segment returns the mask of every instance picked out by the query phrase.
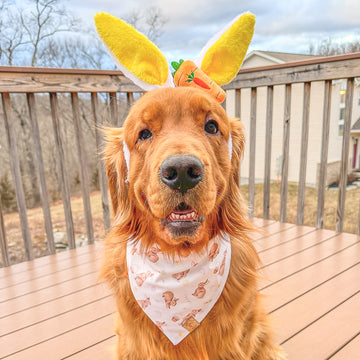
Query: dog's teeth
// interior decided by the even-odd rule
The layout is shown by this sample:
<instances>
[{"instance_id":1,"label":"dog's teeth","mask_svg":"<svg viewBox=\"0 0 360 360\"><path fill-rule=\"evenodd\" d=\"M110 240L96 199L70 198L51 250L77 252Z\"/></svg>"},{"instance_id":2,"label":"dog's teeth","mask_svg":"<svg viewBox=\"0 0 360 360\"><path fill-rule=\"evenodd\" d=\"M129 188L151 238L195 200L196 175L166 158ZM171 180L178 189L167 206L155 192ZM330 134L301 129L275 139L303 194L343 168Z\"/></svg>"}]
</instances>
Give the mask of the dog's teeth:
<instances>
[{"instance_id":1,"label":"dog's teeth","mask_svg":"<svg viewBox=\"0 0 360 360\"><path fill-rule=\"evenodd\" d=\"M190 212L192 213L189 213L181 215L175 213L171 213L169 217L171 221L172 220L192 220L196 218L196 213L194 212Z\"/></svg>"}]
</instances>

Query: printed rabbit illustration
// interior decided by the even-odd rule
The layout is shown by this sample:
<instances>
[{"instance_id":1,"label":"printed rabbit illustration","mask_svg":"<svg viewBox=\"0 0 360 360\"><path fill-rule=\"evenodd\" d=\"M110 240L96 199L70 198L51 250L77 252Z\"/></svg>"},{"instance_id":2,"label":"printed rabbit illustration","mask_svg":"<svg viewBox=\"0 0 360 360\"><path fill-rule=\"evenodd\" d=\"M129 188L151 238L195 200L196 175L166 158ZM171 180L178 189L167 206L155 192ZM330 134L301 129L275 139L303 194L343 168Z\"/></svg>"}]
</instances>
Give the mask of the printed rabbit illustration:
<instances>
[{"instance_id":1,"label":"printed rabbit illustration","mask_svg":"<svg viewBox=\"0 0 360 360\"><path fill-rule=\"evenodd\" d=\"M190 318L194 318L201 310L202 309L195 309L190 312L190 313L185 316L181 324L183 326Z\"/></svg>"},{"instance_id":2,"label":"printed rabbit illustration","mask_svg":"<svg viewBox=\"0 0 360 360\"><path fill-rule=\"evenodd\" d=\"M198 287L192 295L200 299L204 297L206 293L205 285L209 284L208 283L208 279L204 282L200 282L198 285Z\"/></svg>"},{"instance_id":3,"label":"printed rabbit illustration","mask_svg":"<svg viewBox=\"0 0 360 360\"><path fill-rule=\"evenodd\" d=\"M149 297L148 297L143 300L137 300L138 303L142 309L144 309L148 307L150 304L151 306L151 302Z\"/></svg>"},{"instance_id":4,"label":"printed rabbit illustration","mask_svg":"<svg viewBox=\"0 0 360 360\"><path fill-rule=\"evenodd\" d=\"M152 246L146 253L147 258L152 262L155 263L159 260L158 251L159 251L158 247L154 246Z\"/></svg>"},{"instance_id":5,"label":"printed rabbit illustration","mask_svg":"<svg viewBox=\"0 0 360 360\"><path fill-rule=\"evenodd\" d=\"M225 250L224 255L224 256L221 264L219 270L219 274L221 277L224 273L225 269L225 263L227 250L226 252Z\"/></svg>"},{"instance_id":6,"label":"printed rabbit illustration","mask_svg":"<svg viewBox=\"0 0 360 360\"><path fill-rule=\"evenodd\" d=\"M171 306L176 306L177 302L179 299L174 297L174 293L170 291L167 291L163 293L162 297L163 297L167 308L170 309Z\"/></svg>"},{"instance_id":7,"label":"printed rabbit illustration","mask_svg":"<svg viewBox=\"0 0 360 360\"><path fill-rule=\"evenodd\" d=\"M208 257L209 255L209 261L213 261L219 253L219 247L217 243L213 243L213 244L210 249L209 253Z\"/></svg>"},{"instance_id":8,"label":"printed rabbit illustration","mask_svg":"<svg viewBox=\"0 0 360 360\"><path fill-rule=\"evenodd\" d=\"M181 280L183 278L189 273L190 269L187 270L173 274L172 277L176 279L177 280Z\"/></svg>"},{"instance_id":9,"label":"printed rabbit illustration","mask_svg":"<svg viewBox=\"0 0 360 360\"><path fill-rule=\"evenodd\" d=\"M147 277L147 274L145 273L139 273L141 274L137 274L135 278L136 283L138 286L142 286Z\"/></svg>"}]
</instances>

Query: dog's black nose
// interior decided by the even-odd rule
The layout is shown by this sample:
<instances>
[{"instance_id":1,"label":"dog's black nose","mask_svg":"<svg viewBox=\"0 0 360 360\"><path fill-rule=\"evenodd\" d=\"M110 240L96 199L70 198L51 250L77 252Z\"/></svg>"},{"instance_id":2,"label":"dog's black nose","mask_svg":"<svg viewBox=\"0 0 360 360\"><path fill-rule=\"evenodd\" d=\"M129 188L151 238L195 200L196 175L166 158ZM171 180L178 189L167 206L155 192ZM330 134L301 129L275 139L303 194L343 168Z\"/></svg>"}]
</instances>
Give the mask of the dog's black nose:
<instances>
[{"instance_id":1,"label":"dog's black nose","mask_svg":"<svg viewBox=\"0 0 360 360\"><path fill-rule=\"evenodd\" d=\"M183 194L188 190L194 187L202 180L203 176L203 165L201 161L195 156L191 155L172 155L164 160L161 166L160 171L160 176L163 183L164 183L172 189L181 191Z\"/></svg>"}]
</instances>

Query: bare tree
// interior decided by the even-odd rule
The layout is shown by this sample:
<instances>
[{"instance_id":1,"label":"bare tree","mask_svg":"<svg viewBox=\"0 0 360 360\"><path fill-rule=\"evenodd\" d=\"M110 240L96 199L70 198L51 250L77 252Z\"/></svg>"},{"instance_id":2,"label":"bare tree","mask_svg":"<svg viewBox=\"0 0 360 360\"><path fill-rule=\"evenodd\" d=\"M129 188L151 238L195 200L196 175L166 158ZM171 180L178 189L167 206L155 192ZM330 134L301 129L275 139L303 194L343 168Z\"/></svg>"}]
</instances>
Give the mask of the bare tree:
<instances>
[{"instance_id":1,"label":"bare tree","mask_svg":"<svg viewBox=\"0 0 360 360\"><path fill-rule=\"evenodd\" d=\"M15 55L17 50L24 45L28 44L30 42L26 38L20 23L20 15L18 11L6 0L2 0L0 3L0 60L4 63L8 65L13 65Z\"/></svg>"},{"instance_id":2,"label":"bare tree","mask_svg":"<svg viewBox=\"0 0 360 360\"><path fill-rule=\"evenodd\" d=\"M36 66L40 49L47 39L53 38L57 34L63 32L71 32L75 31L79 20L75 18L62 7L60 0L37 0L27 1L27 6L21 6L14 2L6 0L0 0L0 59L3 64L12 65L16 64ZM18 54L23 51L22 57Z\"/></svg>"},{"instance_id":3,"label":"bare tree","mask_svg":"<svg viewBox=\"0 0 360 360\"><path fill-rule=\"evenodd\" d=\"M71 15L62 7L60 7L60 0L34 0L35 4L34 9L28 13L22 12L20 13L21 23L32 47L31 66L36 66L39 48L45 39L52 37L57 33L75 31L78 20Z\"/></svg>"},{"instance_id":4,"label":"bare tree","mask_svg":"<svg viewBox=\"0 0 360 360\"><path fill-rule=\"evenodd\" d=\"M80 33L75 36L59 38L60 37L52 37L43 42L43 45L39 51L38 61L37 65L47 66L81 68L93 68L97 69L112 68L116 68L106 51L97 33L92 29L88 29ZM126 21L148 36L150 40L157 42L163 31L163 27L167 21L158 7L150 7L142 10L132 10L125 18Z\"/></svg>"},{"instance_id":5,"label":"bare tree","mask_svg":"<svg viewBox=\"0 0 360 360\"><path fill-rule=\"evenodd\" d=\"M102 69L111 67L115 67L109 56L105 50L99 38L93 29L87 31L87 35L57 39L52 38L47 40L46 42L39 52L39 58L38 65L45 66L52 66L62 68L66 67L75 68L87 68Z\"/></svg>"},{"instance_id":6,"label":"bare tree","mask_svg":"<svg viewBox=\"0 0 360 360\"><path fill-rule=\"evenodd\" d=\"M321 41L316 44L312 41L309 45L309 54L323 56L339 55L342 54L358 52L360 51L360 37L354 40L349 42L336 42L330 37L321 40Z\"/></svg>"},{"instance_id":7,"label":"bare tree","mask_svg":"<svg viewBox=\"0 0 360 360\"><path fill-rule=\"evenodd\" d=\"M132 10L129 14L124 17L125 20L147 36L150 40L156 43L163 32L163 28L168 20L163 14L160 8L155 6L151 6L144 9L136 9Z\"/></svg>"}]
</instances>

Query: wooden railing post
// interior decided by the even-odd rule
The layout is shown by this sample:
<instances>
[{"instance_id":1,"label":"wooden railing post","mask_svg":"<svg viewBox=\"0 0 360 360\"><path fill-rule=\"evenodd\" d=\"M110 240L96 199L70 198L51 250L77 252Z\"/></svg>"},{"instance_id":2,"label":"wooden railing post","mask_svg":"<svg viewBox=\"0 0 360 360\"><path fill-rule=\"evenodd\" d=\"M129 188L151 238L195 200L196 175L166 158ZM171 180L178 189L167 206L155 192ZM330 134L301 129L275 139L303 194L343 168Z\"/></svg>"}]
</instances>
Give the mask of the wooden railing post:
<instances>
[{"instance_id":1,"label":"wooden railing post","mask_svg":"<svg viewBox=\"0 0 360 360\"><path fill-rule=\"evenodd\" d=\"M119 114L117 101L117 97L116 92L111 92L109 93L110 105L110 110L111 120L111 124L116 127L120 125Z\"/></svg>"},{"instance_id":2,"label":"wooden railing post","mask_svg":"<svg viewBox=\"0 0 360 360\"><path fill-rule=\"evenodd\" d=\"M29 119L31 124L31 128L34 144L34 148L38 177L42 207L44 219L45 230L47 238L48 249L51 254L55 254L56 250L54 239L52 222L50 208L49 198L46 183L44 165L40 140L40 133L36 114L35 103L35 98L34 93L27 93L27 99L29 115Z\"/></svg>"},{"instance_id":3,"label":"wooden railing post","mask_svg":"<svg viewBox=\"0 0 360 360\"><path fill-rule=\"evenodd\" d=\"M241 91L240 89L236 89L235 92L235 117L240 119L241 122ZM239 175L238 173L239 179L239 186L241 182L241 166L239 166Z\"/></svg>"},{"instance_id":4,"label":"wooden railing post","mask_svg":"<svg viewBox=\"0 0 360 360\"><path fill-rule=\"evenodd\" d=\"M235 89L235 117L240 118L241 118L241 89Z\"/></svg>"},{"instance_id":5,"label":"wooden railing post","mask_svg":"<svg viewBox=\"0 0 360 360\"><path fill-rule=\"evenodd\" d=\"M267 98L266 121L265 149L265 155L264 184L263 207L263 219L269 219L270 195L271 163L271 157L272 135L273 109L273 86L267 86Z\"/></svg>"},{"instance_id":6,"label":"wooden railing post","mask_svg":"<svg viewBox=\"0 0 360 360\"><path fill-rule=\"evenodd\" d=\"M16 197L20 220L21 229L25 247L26 258L31 261L34 257L29 226L28 221L25 197L21 176L20 165L16 141L15 129L13 123L11 106L9 93L2 93L2 99L4 115L4 119L9 147L11 171L14 179L15 187Z\"/></svg>"},{"instance_id":7,"label":"wooden railing post","mask_svg":"<svg viewBox=\"0 0 360 360\"><path fill-rule=\"evenodd\" d=\"M133 92L128 92L126 93L127 97L127 103L129 109L133 104L134 102L134 96Z\"/></svg>"},{"instance_id":8,"label":"wooden railing post","mask_svg":"<svg viewBox=\"0 0 360 360\"><path fill-rule=\"evenodd\" d=\"M300 163L299 178L298 190L297 213L297 225L303 225L304 221L304 208L305 200L306 178L307 157L308 147L309 119L310 109L310 101L311 83L307 81L304 85L303 113L302 129L301 142Z\"/></svg>"},{"instance_id":9,"label":"wooden railing post","mask_svg":"<svg viewBox=\"0 0 360 360\"><path fill-rule=\"evenodd\" d=\"M2 206L1 193L0 196L0 243L2 258L2 262L5 267L9 266L10 264L9 256L8 251L8 247L6 237L4 221L2 210Z\"/></svg>"},{"instance_id":10,"label":"wooden railing post","mask_svg":"<svg viewBox=\"0 0 360 360\"><path fill-rule=\"evenodd\" d=\"M336 231L341 232L343 231L343 227L345 204L348 166L349 160L349 154L350 136L352 113L353 98L354 88L354 78L347 78L347 84L345 102L345 115L343 133L342 150L340 170L340 174L339 191L337 211L336 222Z\"/></svg>"},{"instance_id":11,"label":"wooden railing post","mask_svg":"<svg viewBox=\"0 0 360 360\"><path fill-rule=\"evenodd\" d=\"M59 109L57 95L56 93L50 93L50 99L52 118L54 132L55 142L55 146L57 154L58 169L58 173L63 202L66 225L68 241L69 248L71 249L76 248L74 227L71 206L71 202L68 182L66 174L64 152L62 142L60 126L59 119Z\"/></svg>"},{"instance_id":12,"label":"wooden railing post","mask_svg":"<svg viewBox=\"0 0 360 360\"><path fill-rule=\"evenodd\" d=\"M101 195L102 202L103 216L104 225L106 232L110 227L110 213L108 195L108 189L106 173L105 169L104 164L101 157L102 151L102 138L99 130L99 126L101 125L99 112L98 105L98 98L97 93L91 93L92 110L95 127L96 140L98 156L99 157L98 162L99 170L99 179Z\"/></svg>"},{"instance_id":13,"label":"wooden railing post","mask_svg":"<svg viewBox=\"0 0 360 360\"><path fill-rule=\"evenodd\" d=\"M291 110L291 84L285 84L285 96L284 113L283 136L282 162L281 183L281 189L280 202L281 200L280 209L280 222L286 222L287 212L287 202L288 180L288 174L289 152L290 126Z\"/></svg>"},{"instance_id":14,"label":"wooden railing post","mask_svg":"<svg viewBox=\"0 0 360 360\"><path fill-rule=\"evenodd\" d=\"M318 190L317 213L316 228L323 228L324 210L325 191L326 187L327 167L328 156L329 136L330 125L331 105L332 84L332 80L326 80L324 86L324 97L323 120L322 131L321 154L321 158L319 176Z\"/></svg>"},{"instance_id":15,"label":"wooden railing post","mask_svg":"<svg viewBox=\"0 0 360 360\"><path fill-rule=\"evenodd\" d=\"M250 130L250 134L249 143L250 141L249 150L249 178L248 193L249 215L250 217L254 217L255 190L255 160L256 138L256 117L257 95L257 88L251 88L251 95Z\"/></svg>"},{"instance_id":16,"label":"wooden railing post","mask_svg":"<svg viewBox=\"0 0 360 360\"><path fill-rule=\"evenodd\" d=\"M89 244L94 243L94 234L92 217L90 200L90 196L88 176L88 163L86 153L84 150L84 143L83 136L80 123L79 104L78 93L71 93L71 97L73 114L74 125L76 137L76 143L80 166L81 187L82 193L87 235Z\"/></svg>"}]
</instances>

